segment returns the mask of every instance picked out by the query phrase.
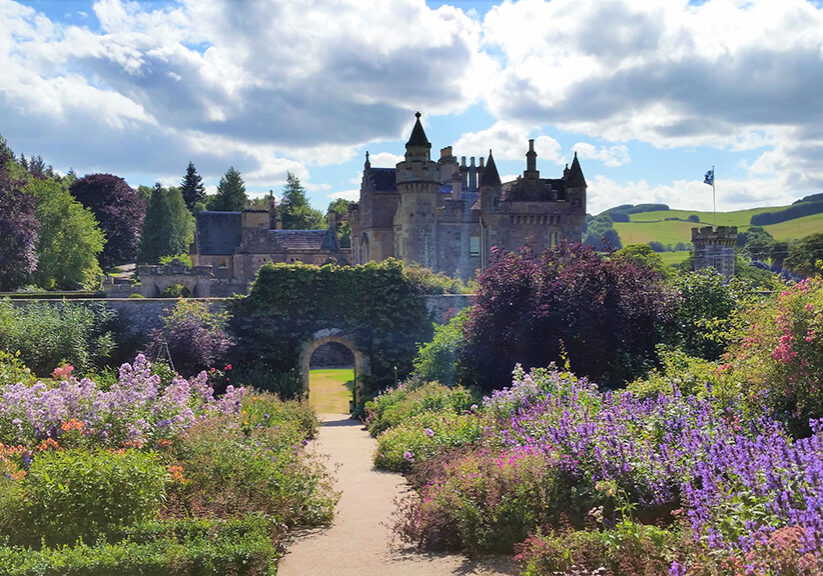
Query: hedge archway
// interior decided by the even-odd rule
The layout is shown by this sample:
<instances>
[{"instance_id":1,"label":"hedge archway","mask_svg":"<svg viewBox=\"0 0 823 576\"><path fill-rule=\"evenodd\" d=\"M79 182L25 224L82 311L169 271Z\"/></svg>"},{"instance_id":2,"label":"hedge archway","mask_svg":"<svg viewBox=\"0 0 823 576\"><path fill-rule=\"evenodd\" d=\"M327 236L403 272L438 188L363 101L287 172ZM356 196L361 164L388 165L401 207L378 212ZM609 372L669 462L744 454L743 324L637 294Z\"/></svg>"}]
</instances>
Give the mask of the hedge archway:
<instances>
[{"instance_id":1,"label":"hedge archway","mask_svg":"<svg viewBox=\"0 0 823 576\"><path fill-rule=\"evenodd\" d=\"M309 378L311 358L315 351L322 345L332 342L341 344L350 350L354 358L355 392L355 400L357 396L357 381L359 377L366 377L372 374L369 357L358 350L353 338L340 329L333 328L320 330L313 334L312 339L305 342L300 356L301 376L303 391L309 392Z\"/></svg>"}]
</instances>

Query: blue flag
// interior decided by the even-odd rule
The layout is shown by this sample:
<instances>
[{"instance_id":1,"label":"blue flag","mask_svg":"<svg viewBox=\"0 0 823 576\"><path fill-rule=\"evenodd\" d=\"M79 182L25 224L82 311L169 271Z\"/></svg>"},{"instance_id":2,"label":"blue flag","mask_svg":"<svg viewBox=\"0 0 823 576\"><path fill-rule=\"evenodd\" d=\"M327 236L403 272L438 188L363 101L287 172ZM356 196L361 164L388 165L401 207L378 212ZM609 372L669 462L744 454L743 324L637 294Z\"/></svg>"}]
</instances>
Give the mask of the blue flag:
<instances>
[{"instance_id":1,"label":"blue flag","mask_svg":"<svg viewBox=\"0 0 823 576\"><path fill-rule=\"evenodd\" d=\"M704 179L704 183L710 185L714 186L714 168L712 168L712 169L706 172Z\"/></svg>"}]
</instances>

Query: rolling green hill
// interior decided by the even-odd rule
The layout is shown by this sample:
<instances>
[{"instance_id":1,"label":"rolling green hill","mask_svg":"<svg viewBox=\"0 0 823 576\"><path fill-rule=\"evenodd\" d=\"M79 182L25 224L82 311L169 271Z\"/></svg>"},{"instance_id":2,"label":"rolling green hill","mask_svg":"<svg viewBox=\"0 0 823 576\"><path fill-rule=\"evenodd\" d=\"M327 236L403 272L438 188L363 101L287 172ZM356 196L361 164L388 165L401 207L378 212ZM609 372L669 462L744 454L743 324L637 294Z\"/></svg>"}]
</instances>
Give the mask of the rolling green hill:
<instances>
[{"instance_id":1,"label":"rolling green hill","mask_svg":"<svg viewBox=\"0 0 823 576\"><path fill-rule=\"evenodd\" d=\"M691 228L697 226L709 226L715 224L715 218L712 212L681 210L662 210L664 211L645 212L630 215L630 222L615 222L614 227L624 245L658 241L665 245L691 241ZM777 240L788 241L801 238L813 233L823 232L823 214L816 214L763 227ZM747 230L752 215L760 213L780 210L785 207L763 207L752 209L717 213L716 224L720 226L737 226L740 232ZM700 223L686 222L686 218L693 214L698 216ZM682 220L667 220L667 218L679 218Z\"/></svg>"}]
</instances>

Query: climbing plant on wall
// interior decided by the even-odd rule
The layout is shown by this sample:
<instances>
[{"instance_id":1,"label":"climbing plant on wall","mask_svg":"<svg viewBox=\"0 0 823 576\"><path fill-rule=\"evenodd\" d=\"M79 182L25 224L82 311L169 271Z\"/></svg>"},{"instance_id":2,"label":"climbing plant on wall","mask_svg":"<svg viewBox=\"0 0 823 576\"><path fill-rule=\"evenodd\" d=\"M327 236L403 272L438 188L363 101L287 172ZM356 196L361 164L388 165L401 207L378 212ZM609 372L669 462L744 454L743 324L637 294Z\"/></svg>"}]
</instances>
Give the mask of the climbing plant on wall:
<instances>
[{"instance_id":1,"label":"climbing plant on wall","mask_svg":"<svg viewBox=\"0 0 823 576\"><path fill-rule=\"evenodd\" d=\"M230 305L232 319L230 328L235 337L235 366L241 371L247 366L246 379L255 385L290 395L298 390L300 353L302 346L318 329L339 328L352 336L358 349L370 358L372 375L363 381L363 392L372 394L394 382L396 370L400 379L410 372L418 343L429 340L432 327L428 317L423 289L404 273L399 261L389 260L380 263L371 262L357 267L324 266L319 267L302 264L267 264L260 268L248 295L234 300Z\"/></svg>"}]
</instances>

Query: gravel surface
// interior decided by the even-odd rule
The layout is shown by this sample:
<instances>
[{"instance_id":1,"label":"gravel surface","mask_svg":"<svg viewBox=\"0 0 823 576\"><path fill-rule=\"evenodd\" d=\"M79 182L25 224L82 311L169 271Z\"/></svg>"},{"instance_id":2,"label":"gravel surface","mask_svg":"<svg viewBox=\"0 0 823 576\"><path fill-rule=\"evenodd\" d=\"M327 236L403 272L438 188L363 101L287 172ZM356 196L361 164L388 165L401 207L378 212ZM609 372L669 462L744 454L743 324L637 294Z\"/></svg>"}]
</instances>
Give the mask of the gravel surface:
<instances>
[{"instance_id":1,"label":"gravel surface","mask_svg":"<svg viewBox=\"0 0 823 576\"><path fill-rule=\"evenodd\" d=\"M323 423L313 449L319 453L329 455L329 466L336 467L336 489L342 493L335 518L330 527L300 534L288 545L286 554L279 564L278 576L516 576L519 572L509 558L494 558L470 560L463 556L425 553L393 541L389 526L395 507L394 500L409 489L402 475L374 470L371 459L376 444L359 421L349 419L348 415L323 415Z\"/></svg>"}]
</instances>

